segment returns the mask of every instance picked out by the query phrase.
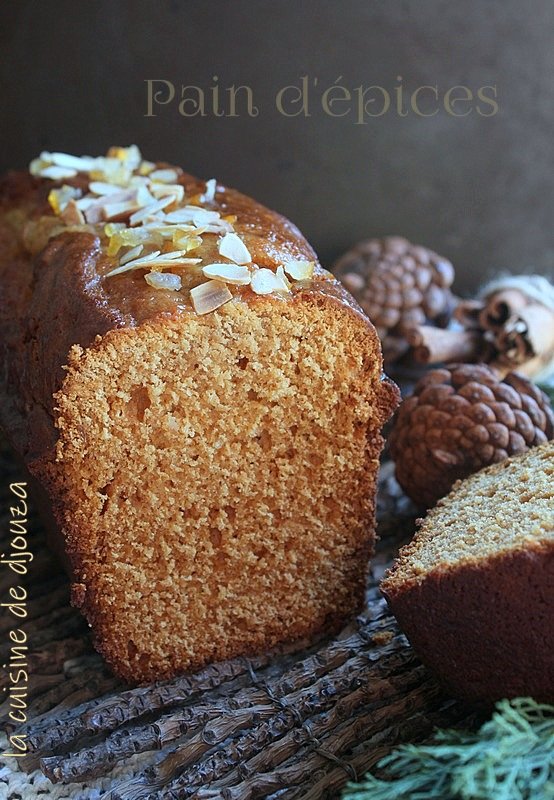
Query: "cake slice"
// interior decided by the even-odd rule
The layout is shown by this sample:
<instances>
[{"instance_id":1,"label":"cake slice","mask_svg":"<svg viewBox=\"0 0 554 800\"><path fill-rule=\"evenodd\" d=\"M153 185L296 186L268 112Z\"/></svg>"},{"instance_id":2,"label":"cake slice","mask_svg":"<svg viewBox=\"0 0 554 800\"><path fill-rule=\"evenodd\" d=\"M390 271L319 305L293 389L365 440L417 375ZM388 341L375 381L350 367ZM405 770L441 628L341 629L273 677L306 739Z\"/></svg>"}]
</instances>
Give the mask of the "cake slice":
<instances>
[{"instance_id":1,"label":"cake slice","mask_svg":"<svg viewBox=\"0 0 554 800\"><path fill-rule=\"evenodd\" d=\"M337 630L363 601L366 572L374 540L374 500L382 427L398 401L397 388L383 377L380 345L374 328L340 284L318 264L313 250L290 222L230 188L194 178L173 167L143 161L136 148L116 149L99 159L44 153L27 173L14 174L3 183L0 205L0 326L4 380L0 395L0 418L13 444L48 493L72 576L72 597L92 626L96 646L117 674L132 682L165 678L214 660L259 652L277 643Z\"/></svg>"},{"instance_id":2,"label":"cake slice","mask_svg":"<svg viewBox=\"0 0 554 800\"><path fill-rule=\"evenodd\" d=\"M412 542L404 547L380 586L401 626L420 656L454 694L473 700L487 701L523 695L549 702L554 701L554 442L550 441L527 452L485 469L456 484L451 493L429 512Z\"/></svg>"}]
</instances>

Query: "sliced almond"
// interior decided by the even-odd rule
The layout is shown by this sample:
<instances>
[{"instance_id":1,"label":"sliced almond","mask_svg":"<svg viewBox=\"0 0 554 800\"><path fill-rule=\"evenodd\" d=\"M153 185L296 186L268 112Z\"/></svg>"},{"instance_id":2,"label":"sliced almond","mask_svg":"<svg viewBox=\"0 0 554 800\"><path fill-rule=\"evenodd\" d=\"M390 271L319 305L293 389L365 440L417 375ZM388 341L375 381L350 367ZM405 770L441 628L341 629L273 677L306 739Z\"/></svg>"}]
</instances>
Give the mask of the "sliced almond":
<instances>
[{"instance_id":1,"label":"sliced almond","mask_svg":"<svg viewBox=\"0 0 554 800\"><path fill-rule=\"evenodd\" d=\"M232 224L222 219L216 222L208 224L203 227L203 229L206 233L223 234L234 231Z\"/></svg>"},{"instance_id":2,"label":"sliced almond","mask_svg":"<svg viewBox=\"0 0 554 800\"><path fill-rule=\"evenodd\" d=\"M70 200L75 200L79 199L81 195L81 191L74 187L65 184L60 188L51 190L48 195L48 201L55 213L59 215L66 207Z\"/></svg>"},{"instance_id":3,"label":"sliced almond","mask_svg":"<svg viewBox=\"0 0 554 800\"><path fill-rule=\"evenodd\" d=\"M138 224L149 217L157 214L173 202L173 197L169 196L161 199L156 202L141 209L132 215L130 219L130 223L132 226Z\"/></svg>"},{"instance_id":4,"label":"sliced almond","mask_svg":"<svg viewBox=\"0 0 554 800\"><path fill-rule=\"evenodd\" d=\"M193 306L197 314L202 315L212 312L226 303L231 300L233 295L225 284L217 280L211 280L192 289L190 294Z\"/></svg>"},{"instance_id":5,"label":"sliced almond","mask_svg":"<svg viewBox=\"0 0 554 800\"><path fill-rule=\"evenodd\" d=\"M145 245L139 244L131 249L120 258L120 265L126 264L134 260L139 257Z\"/></svg>"},{"instance_id":6,"label":"sliced almond","mask_svg":"<svg viewBox=\"0 0 554 800\"><path fill-rule=\"evenodd\" d=\"M199 258L188 258L184 257L178 258L166 259L163 254L148 264L151 266L159 270L174 266L193 266L199 264L202 260Z\"/></svg>"},{"instance_id":7,"label":"sliced almond","mask_svg":"<svg viewBox=\"0 0 554 800\"><path fill-rule=\"evenodd\" d=\"M246 246L240 237L235 233L227 233L220 241L218 247L219 254L229 259L237 264L247 264L252 262L252 258Z\"/></svg>"},{"instance_id":8,"label":"sliced almond","mask_svg":"<svg viewBox=\"0 0 554 800\"><path fill-rule=\"evenodd\" d=\"M251 288L256 294L263 295L270 294L274 292L290 292L289 287L283 278L284 276L278 275L271 270L266 268L257 269L252 275L251 282Z\"/></svg>"},{"instance_id":9,"label":"sliced almond","mask_svg":"<svg viewBox=\"0 0 554 800\"><path fill-rule=\"evenodd\" d=\"M212 279L218 279L226 283L237 285L249 285L251 278L250 270L246 267L227 263L213 263L203 267L202 271L205 276Z\"/></svg>"},{"instance_id":10,"label":"sliced almond","mask_svg":"<svg viewBox=\"0 0 554 800\"><path fill-rule=\"evenodd\" d=\"M142 156L139 148L135 145L131 145L128 147L113 146L109 148L107 155L108 159L116 159L125 162L127 166L133 169L137 168L141 164Z\"/></svg>"},{"instance_id":11,"label":"sliced almond","mask_svg":"<svg viewBox=\"0 0 554 800\"><path fill-rule=\"evenodd\" d=\"M174 291L180 290L182 285L181 277L171 273L149 272L144 277L146 282L155 289L164 289Z\"/></svg>"},{"instance_id":12,"label":"sliced almond","mask_svg":"<svg viewBox=\"0 0 554 800\"><path fill-rule=\"evenodd\" d=\"M202 196L202 201L206 203L212 203L214 200L217 187L216 179L213 178L206 181L206 187L203 195Z\"/></svg>"},{"instance_id":13,"label":"sliced almond","mask_svg":"<svg viewBox=\"0 0 554 800\"><path fill-rule=\"evenodd\" d=\"M137 193L137 188L126 188L116 187L118 191L108 196L103 196L92 198L92 203L86 203L89 198L83 198L77 201L77 205L80 210L84 212L87 222L93 224L109 219L113 219L123 211L113 207L119 204L134 204L134 208L138 206L136 201Z\"/></svg>"},{"instance_id":14,"label":"sliced almond","mask_svg":"<svg viewBox=\"0 0 554 800\"><path fill-rule=\"evenodd\" d=\"M44 168L38 173L41 177L45 177L54 180L58 180L75 177L78 174L76 170L58 166L52 165Z\"/></svg>"},{"instance_id":15,"label":"sliced almond","mask_svg":"<svg viewBox=\"0 0 554 800\"><path fill-rule=\"evenodd\" d=\"M102 205L94 204L84 209L84 215L87 223L92 224L96 224L105 221L104 209Z\"/></svg>"},{"instance_id":16,"label":"sliced almond","mask_svg":"<svg viewBox=\"0 0 554 800\"><path fill-rule=\"evenodd\" d=\"M155 163L145 160L143 160L140 164L138 168L140 175L146 176L150 174L154 171L156 166Z\"/></svg>"},{"instance_id":17,"label":"sliced almond","mask_svg":"<svg viewBox=\"0 0 554 800\"><path fill-rule=\"evenodd\" d=\"M146 223L142 226L141 230L149 231L164 238L178 238L187 235L198 235L201 231L193 225L188 225L183 223L179 224L166 224L163 222L152 222Z\"/></svg>"},{"instance_id":18,"label":"sliced almond","mask_svg":"<svg viewBox=\"0 0 554 800\"><path fill-rule=\"evenodd\" d=\"M313 277L315 265L315 261L299 260L292 260L284 263L284 270L289 276L295 280L307 280Z\"/></svg>"},{"instance_id":19,"label":"sliced almond","mask_svg":"<svg viewBox=\"0 0 554 800\"><path fill-rule=\"evenodd\" d=\"M183 250L178 250L176 251L166 252L162 252L159 257L160 259L169 260L183 259Z\"/></svg>"},{"instance_id":20,"label":"sliced almond","mask_svg":"<svg viewBox=\"0 0 554 800\"><path fill-rule=\"evenodd\" d=\"M178 203L182 202L184 195L184 187L179 184L155 184L150 186L150 191L154 198L159 198L171 195L174 199L174 202Z\"/></svg>"},{"instance_id":21,"label":"sliced almond","mask_svg":"<svg viewBox=\"0 0 554 800\"><path fill-rule=\"evenodd\" d=\"M95 194L100 196L116 194L121 192L121 188L116 185L104 182L98 181L91 181L89 184L89 191Z\"/></svg>"},{"instance_id":22,"label":"sliced almond","mask_svg":"<svg viewBox=\"0 0 554 800\"><path fill-rule=\"evenodd\" d=\"M102 219L107 221L124 219L131 216L132 212L140 208L135 200L126 201L117 203L106 203L101 207ZM87 221L90 214L91 208L87 213Z\"/></svg>"},{"instance_id":23,"label":"sliced almond","mask_svg":"<svg viewBox=\"0 0 554 800\"><path fill-rule=\"evenodd\" d=\"M197 225L201 225L215 223L220 219L220 214L216 211L209 210L196 206L188 205L176 210L165 215L164 222L175 223L193 223Z\"/></svg>"},{"instance_id":24,"label":"sliced almond","mask_svg":"<svg viewBox=\"0 0 554 800\"><path fill-rule=\"evenodd\" d=\"M141 258L133 260L117 267L105 275L106 278L127 272L145 266L149 266L149 263L153 261L160 255L160 251L155 251Z\"/></svg>"},{"instance_id":25,"label":"sliced almond","mask_svg":"<svg viewBox=\"0 0 554 800\"><path fill-rule=\"evenodd\" d=\"M149 177L152 182L153 181L165 183L175 183L179 176L176 170L172 169L160 169L149 172Z\"/></svg>"},{"instance_id":26,"label":"sliced almond","mask_svg":"<svg viewBox=\"0 0 554 800\"><path fill-rule=\"evenodd\" d=\"M135 187L137 205L141 207L145 207L155 203L157 198L152 195L147 185L140 185L140 184Z\"/></svg>"},{"instance_id":27,"label":"sliced almond","mask_svg":"<svg viewBox=\"0 0 554 800\"><path fill-rule=\"evenodd\" d=\"M50 165L51 162L42 157L49 154L43 152L40 156L32 160L29 165L29 171L31 175L36 176L40 176L43 169Z\"/></svg>"},{"instance_id":28,"label":"sliced almond","mask_svg":"<svg viewBox=\"0 0 554 800\"><path fill-rule=\"evenodd\" d=\"M281 286L275 291L279 291L290 292L291 290L291 285L285 274L283 267L279 266L276 271L276 277L278 282Z\"/></svg>"},{"instance_id":29,"label":"sliced almond","mask_svg":"<svg viewBox=\"0 0 554 800\"><path fill-rule=\"evenodd\" d=\"M56 152L52 153L45 153L41 154L41 158L46 155L46 160L59 167L70 169L80 172L86 172L93 168L96 162L96 158L88 156L79 157L63 153Z\"/></svg>"}]
</instances>

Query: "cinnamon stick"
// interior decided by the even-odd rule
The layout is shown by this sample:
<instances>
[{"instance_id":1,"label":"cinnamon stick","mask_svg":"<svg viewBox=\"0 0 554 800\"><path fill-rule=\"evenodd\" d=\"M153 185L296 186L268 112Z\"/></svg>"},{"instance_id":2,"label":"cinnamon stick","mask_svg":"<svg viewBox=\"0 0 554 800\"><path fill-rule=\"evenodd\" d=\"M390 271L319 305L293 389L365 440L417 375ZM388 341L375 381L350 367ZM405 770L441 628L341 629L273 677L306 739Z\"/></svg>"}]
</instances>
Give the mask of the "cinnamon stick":
<instances>
[{"instance_id":1,"label":"cinnamon stick","mask_svg":"<svg viewBox=\"0 0 554 800\"><path fill-rule=\"evenodd\" d=\"M428 364L455 362L469 362L478 360L483 349L484 342L480 333L476 331L441 329L430 326L417 326L408 333L407 339L413 350L414 359L419 363Z\"/></svg>"},{"instance_id":2,"label":"cinnamon stick","mask_svg":"<svg viewBox=\"0 0 554 800\"><path fill-rule=\"evenodd\" d=\"M506 288L494 292L486 298L485 305L479 316L481 327L485 330L489 329L494 331L504 326L510 318L518 315L530 302L528 297L522 290L515 288Z\"/></svg>"},{"instance_id":3,"label":"cinnamon stick","mask_svg":"<svg viewBox=\"0 0 554 800\"><path fill-rule=\"evenodd\" d=\"M482 329L480 318L481 313L485 307L484 301L476 300L461 300L453 311L453 319L460 323L466 329Z\"/></svg>"}]
</instances>

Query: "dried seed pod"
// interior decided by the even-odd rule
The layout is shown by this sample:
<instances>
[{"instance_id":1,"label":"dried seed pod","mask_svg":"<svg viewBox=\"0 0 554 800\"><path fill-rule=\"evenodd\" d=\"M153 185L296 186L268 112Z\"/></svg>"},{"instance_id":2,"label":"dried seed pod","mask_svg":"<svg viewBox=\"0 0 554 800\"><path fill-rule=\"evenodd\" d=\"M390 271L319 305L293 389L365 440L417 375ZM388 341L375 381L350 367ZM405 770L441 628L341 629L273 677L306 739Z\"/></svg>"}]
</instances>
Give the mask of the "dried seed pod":
<instances>
[{"instance_id":1,"label":"dried seed pod","mask_svg":"<svg viewBox=\"0 0 554 800\"><path fill-rule=\"evenodd\" d=\"M333 269L336 275L353 295L376 326L383 344L385 362L392 363L408 350L409 346L405 338L406 332L418 325L433 324L439 327L446 327L455 303L450 288L454 278L454 268L450 262L427 248L413 244L401 237L392 236L381 239L371 239L360 242L337 261Z\"/></svg>"},{"instance_id":2,"label":"dried seed pod","mask_svg":"<svg viewBox=\"0 0 554 800\"><path fill-rule=\"evenodd\" d=\"M524 451L554 437L554 415L548 398L541 390L521 375L510 373L502 380L485 364L452 364L447 367L430 371L416 384L413 394L404 400L399 409L389 441L391 454L395 462L396 477L406 494L419 505L429 507L448 492L456 480L464 478L483 467Z\"/></svg>"}]
</instances>

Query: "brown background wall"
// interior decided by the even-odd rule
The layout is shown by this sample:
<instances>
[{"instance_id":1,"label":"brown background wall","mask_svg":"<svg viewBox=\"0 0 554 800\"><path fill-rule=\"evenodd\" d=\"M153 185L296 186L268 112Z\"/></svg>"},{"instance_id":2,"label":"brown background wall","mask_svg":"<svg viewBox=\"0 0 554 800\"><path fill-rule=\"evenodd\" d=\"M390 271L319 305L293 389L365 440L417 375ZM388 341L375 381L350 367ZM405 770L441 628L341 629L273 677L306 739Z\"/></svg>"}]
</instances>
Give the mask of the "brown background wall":
<instances>
[{"instance_id":1,"label":"brown background wall","mask_svg":"<svg viewBox=\"0 0 554 800\"><path fill-rule=\"evenodd\" d=\"M147 157L163 157L205 177L216 176L289 215L304 231L327 264L347 246L362 237L399 232L454 259L458 272L457 289L469 289L498 269L552 271L554 256L552 135L554 116L554 47L554 3L550 0L459 0L453 3L440 0L247 0L98 2L20 2L2 2L0 17L2 115L0 167L23 166L42 149L98 154L112 143L137 143ZM458 83L474 89L490 83L497 86L499 111L497 115L454 117L443 110L434 117L398 116L393 105L387 114L357 126L352 114L332 119L314 101L310 117L286 118L275 109L274 93L305 75L323 91L337 79L348 89L376 84L394 92L399 75L408 93L424 84L437 85L440 94ZM176 102L159 108L157 117L146 118L146 79L158 79L210 89L217 74L220 86L249 84L260 110L257 118L208 115L187 120L179 115Z\"/></svg>"}]
</instances>

